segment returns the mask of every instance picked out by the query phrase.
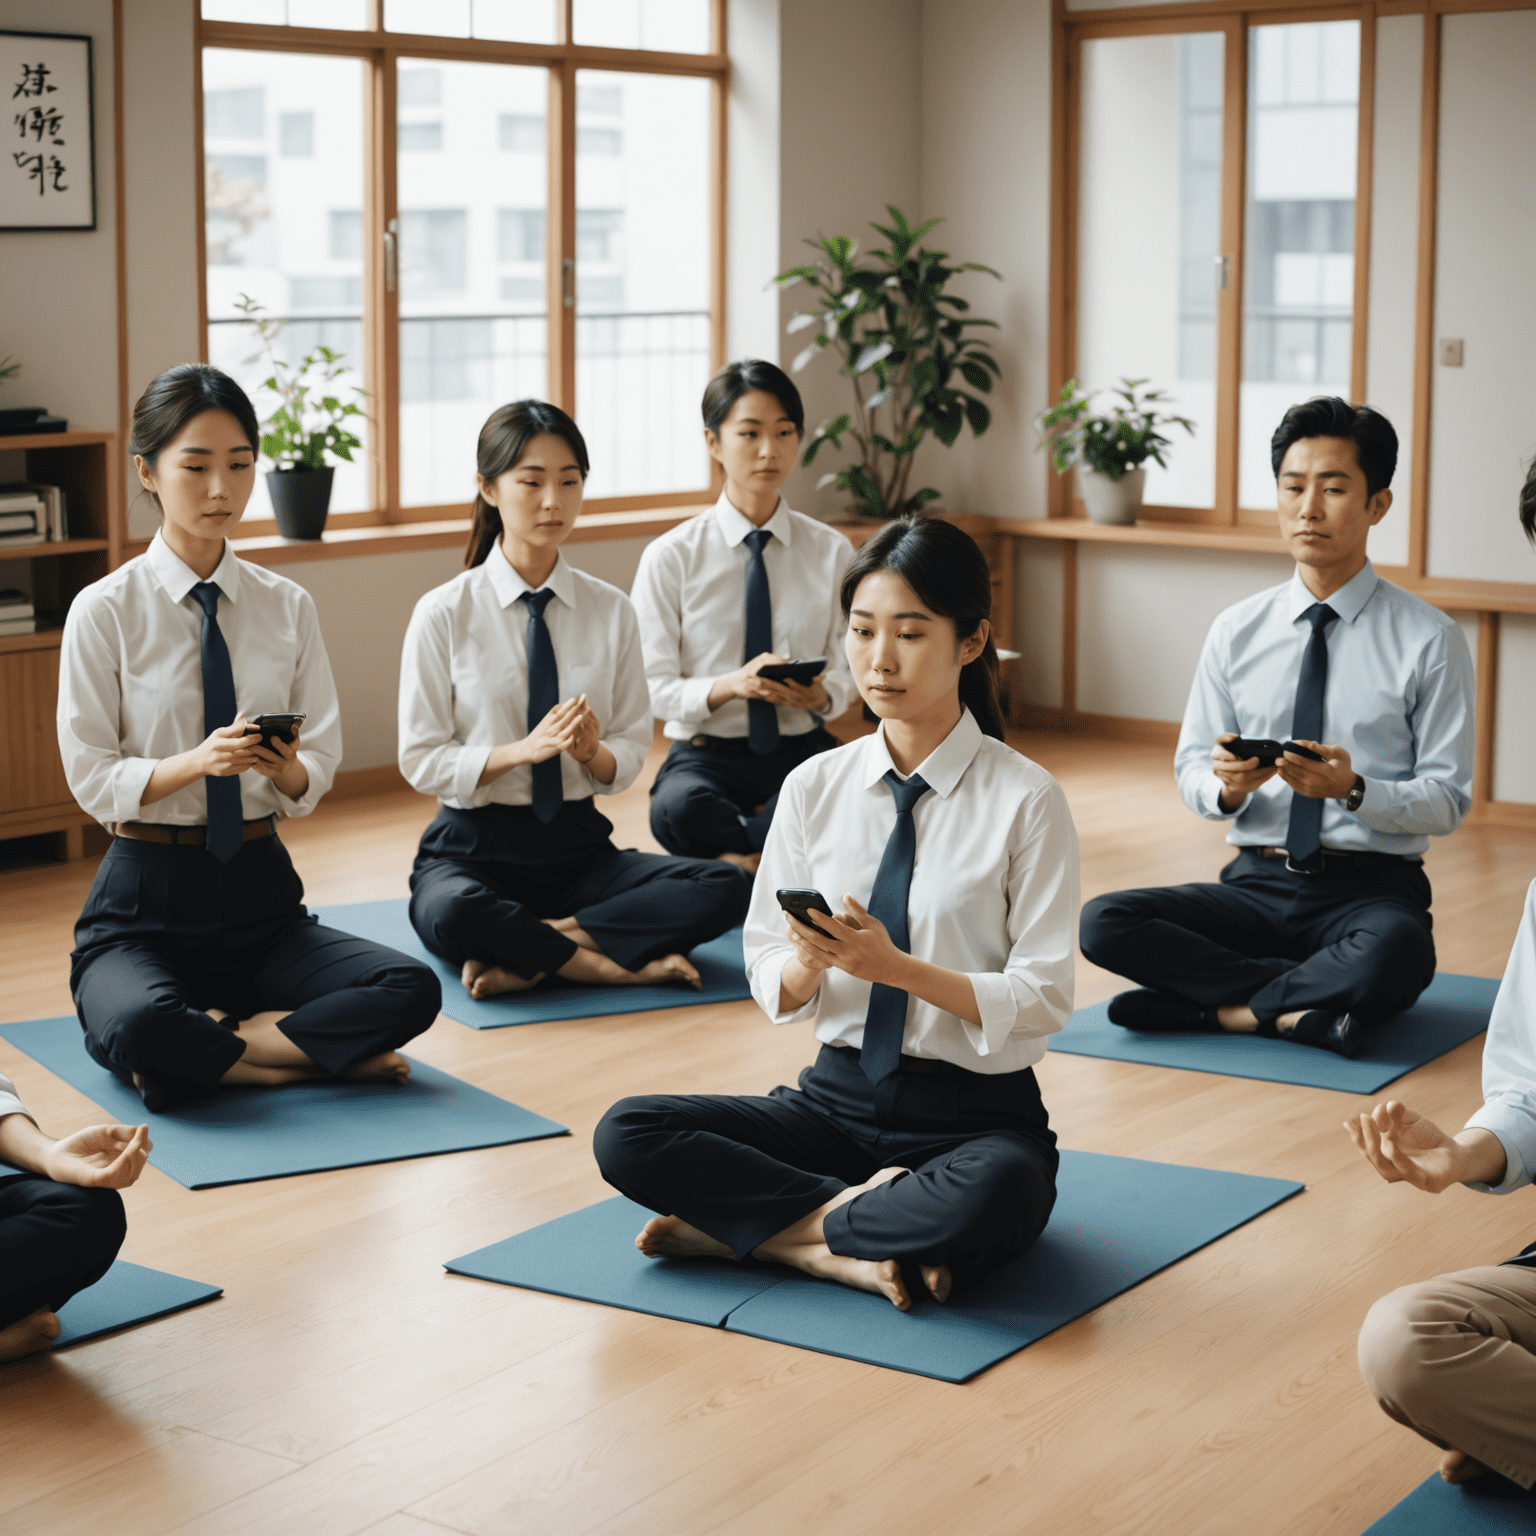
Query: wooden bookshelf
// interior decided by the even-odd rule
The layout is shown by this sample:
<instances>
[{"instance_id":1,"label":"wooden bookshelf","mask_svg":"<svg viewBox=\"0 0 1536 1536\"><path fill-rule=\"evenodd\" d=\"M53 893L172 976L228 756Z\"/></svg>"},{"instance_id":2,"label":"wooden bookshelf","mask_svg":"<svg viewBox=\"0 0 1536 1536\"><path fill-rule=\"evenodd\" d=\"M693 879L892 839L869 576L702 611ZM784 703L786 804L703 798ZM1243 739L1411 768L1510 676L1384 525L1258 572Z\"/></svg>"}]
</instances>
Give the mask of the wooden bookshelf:
<instances>
[{"instance_id":1,"label":"wooden bookshelf","mask_svg":"<svg viewBox=\"0 0 1536 1536\"><path fill-rule=\"evenodd\" d=\"M122 562L125 536L122 484L115 432L72 431L63 433L0 436L0 482L25 481L62 486L71 537L64 541L0 547L0 586L26 586L14 570L15 562L29 561L30 590L40 623L33 634L0 636L0 717L6 721L4 752L0 752L0 839L62 831L71 856L78 856L89 817L71 797L58 751L56 729L59 653L65 616L77 593Z\"/></svg>"}]
</instances>

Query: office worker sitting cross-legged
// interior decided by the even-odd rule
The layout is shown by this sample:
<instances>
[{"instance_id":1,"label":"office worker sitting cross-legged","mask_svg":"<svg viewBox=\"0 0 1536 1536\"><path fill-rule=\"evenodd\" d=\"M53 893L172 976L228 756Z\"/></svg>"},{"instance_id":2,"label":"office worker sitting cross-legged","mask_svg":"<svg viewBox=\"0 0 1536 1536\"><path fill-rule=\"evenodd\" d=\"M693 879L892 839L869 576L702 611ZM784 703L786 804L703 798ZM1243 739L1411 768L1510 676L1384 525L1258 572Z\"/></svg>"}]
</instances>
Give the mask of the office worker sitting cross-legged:
<instances>
[{"instance_id":1,"label":"office worker sitting cross-legged","mask_svg":"<svg viewBox=\"0 0 1536 1536\"><path fill-rule=\"evenodd\" d=\"M688 951L738 924L745 914L750 880L741 870L719 862L616 849L594 796L622 792L639 775L651 738L650 706L634 610L622 591L570 565L560 552L579 515L588 463L586 444L571 417L545 401L523 400L498 408L482 427L477 446L478 493L463 572L418 601L404 642L399 693L399 763L416 790L438 797L441 809L422 837L411 879L410 919L427 947L459 968L464 987L476 998L528 989L551 975L586 984L700 982Z\"/></svg>"},{"instance_id":2,"label":"office worker sitting cross-legged","mask_svg":"<svg viewBox=\"0 0 1536 1536\"><path fill-rule=\"evenodd\" d=\"M1053 1205L1058 1154L1033 1069L1071 1012L1078 861L1075 832L1063 792L1049 774L1005 744L995 688L996 655L989 637L990 573L975 541L943 521L901 519L880 530L855 557L842 588L851 674L882 726L877 733L813 758L789 773L765 848L745 932L753 996L775 1024L799 1024L814 1016L821 1049L794 1089L781 1085L766 1096L656 1095L623 1099L605 1114L593 1144L604 1178L656 1214L635 1240L647 1256L765 1258L910 1306L909 1265L938 1301L962 1274L1021 1254L1043 1230ZM836 917L801 907L805 922L780 910L777 891L817 888Z\"/></svg>"},{"instance_id":3,"label":"office worker sitting cross-legged","mask_svg":"<svg viewBox=\"0 0 1536 1536\"><path fill-rule=\"evenodd\" d=\"M725 477L717 505L652 542L642 556L633 587L653 708L672 744L652 787L651 826L660 845L679 855L719 858L756 870L784 777L799 764L838 745L822 721L842 715L856 695L841 648L843 624L836 596L854 551L840 532L786 506L779 491L796 464L805 420L800 395L783 370L763 360L744 360L724 367L705 389L702 405L706 446ZM764 677L762 669L794 659L826 659L825 669L810 681Z\"/></svg>"},{"instance_id":4,"label":"office worker sitting cross-legged","mask_svg":"<svg viewBox=\"0 0 1536 1536\"><path fill-rule=\"evenodd\" d=\"M1184 803L1204 818L1231 823L1228 839L1239 851L1214 883L1113 892L1085 905L1079 931L1085 957L1139 985L1111 1000L1109 1018L1126 1028L1150 1031L1217 1030L1273 1036L1353 1056L1368 1028L1411 1006L1435 974L1429 884L1421 861L1430 836L1452 833L1470 806L1473 704L1472 658L1455 621L1376 575L1366 556L1367 534L1389 510L1398 442L1389 422L1372 409L1327 396L1290 408L1271 440L1282 536L1298 567L1290 581L1242 601L1217 617L1201 653L1177 749L1176 772ZM1292 744L1272 765L1228 749L1236 738Z\"/></svg>"}]
</instances>

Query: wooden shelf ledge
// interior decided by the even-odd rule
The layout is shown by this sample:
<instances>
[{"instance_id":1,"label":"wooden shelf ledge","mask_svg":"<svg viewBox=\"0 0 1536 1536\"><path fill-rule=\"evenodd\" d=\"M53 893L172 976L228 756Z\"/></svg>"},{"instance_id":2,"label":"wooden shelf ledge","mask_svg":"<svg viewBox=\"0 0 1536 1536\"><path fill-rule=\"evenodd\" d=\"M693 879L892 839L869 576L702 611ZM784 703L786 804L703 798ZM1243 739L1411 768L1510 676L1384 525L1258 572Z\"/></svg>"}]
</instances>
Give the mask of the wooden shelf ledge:
<instances>
[{"instance_id":1,"label":"wooden shelf ledge","mask_svg":"<svg viewBox=\"0 0 1536 1536\"><path fill-rule=\"evenodd\" d=\"M997 529L1014 537L1140 545L1188 547L1282 555L1287 552L1279 534L1272 529L1161 522L1147 518L1129 526L1099 524L1083 517L1011 520L997 519Z\"/></svg>"}]
</instances>

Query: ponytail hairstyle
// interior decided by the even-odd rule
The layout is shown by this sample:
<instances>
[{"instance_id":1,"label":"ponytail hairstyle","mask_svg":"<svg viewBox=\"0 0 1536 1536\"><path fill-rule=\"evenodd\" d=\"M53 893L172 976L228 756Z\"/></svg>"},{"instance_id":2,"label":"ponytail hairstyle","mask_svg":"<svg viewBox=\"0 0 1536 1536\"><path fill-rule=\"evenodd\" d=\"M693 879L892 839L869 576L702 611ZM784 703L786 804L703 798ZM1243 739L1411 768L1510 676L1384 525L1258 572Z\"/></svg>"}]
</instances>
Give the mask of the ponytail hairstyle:
<instances>
[{"instance_id":1,"label":"ponytail hairstyle","mask_svg":"<svg viewBox=\"0 0 1536 1536\"><path fill-rule=\"evenodd\" d=\"M990 619L992 594L991 573L981 549L970 536L950 523L929 515L892 519L860 548L842 583L840 598L847 619L857 588L866 576L888 569L905 581L926 608L953 623L958 643L973 637L981 623ZM1004 726L998 691L998 655L990 633L980 655L962 668L959 684L960 702L970 710L984 734L1004 741Z\"/></svg>"},{"instance_id":2,"label":"ponytail hairstyle","mask_svg":"<svg viewBox=\"0 0 1536 1536\"><path fill-rule=\"evenodd\" d=\"M1519 509L1521 524L1527 536L1531 541L1536 542L1536 459L1532 459L1519 499Z\"/></svg>"},{"instance_id":3,"label":"ponytail hairstyle","mask_svg":"<svg viewBox=\"0 0 1536 1536\"><path fill-rule=\"evenodd\" d=\"M477 472L481 479L492 482L516 466L536 437L547 434L559 437L569 446L585 482L590 467L587 447L577 426L565 412L550 403L530 398L504 405L493 412L482 427L477 444ZM473 520L464 560L466 569L482 564L504 532L500 512L478 489L472 513Z\"/></svg>"},{"instance_id":4,"label":"ponytail hairstyle","mask_svg":"<svg viewBox=\"0 0 1536 1536\"><path fill-rule=\"evenodd\" d=\"M161 373L148 386L134 406L129 446L131 454L142 458L151 471L156 467L160 453L180 434L190 420L208 410L221 410L236 419L255 456L260 450L260 435L255 411L244 389L226 373L208 363L183 363ZM150 493L158 508L158 497Z\"/></svg>"}]
</instances>

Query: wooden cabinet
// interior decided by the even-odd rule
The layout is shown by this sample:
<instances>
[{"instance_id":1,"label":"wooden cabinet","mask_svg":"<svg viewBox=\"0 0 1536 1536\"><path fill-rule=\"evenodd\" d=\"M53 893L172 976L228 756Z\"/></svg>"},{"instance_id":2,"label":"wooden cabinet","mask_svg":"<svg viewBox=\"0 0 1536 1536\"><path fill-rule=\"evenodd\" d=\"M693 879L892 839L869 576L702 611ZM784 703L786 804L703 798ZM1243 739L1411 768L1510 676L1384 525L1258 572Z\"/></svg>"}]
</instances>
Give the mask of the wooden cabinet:
<instances>
[{"instance_id":1,"label":"wooden cabinet","mask_svg":"<svg viewBox=\"0 0 1536 1536\"><path fill-rule=\"evenodd\" d=\"M72 855L81 847L80 831L93 820L75 803L68 788L58 750L55 724L60 646L65 614L77 593L121 562L124 538L120 467L114 433L77 431L58 434L0 437L0 483L20 480L60 485L66 493L70 538L62 542L0 547L0 587L29 586L40 623L34 634L0 636L0 839L50 832L67 832Z\"/></svg>"}]
</instances>

